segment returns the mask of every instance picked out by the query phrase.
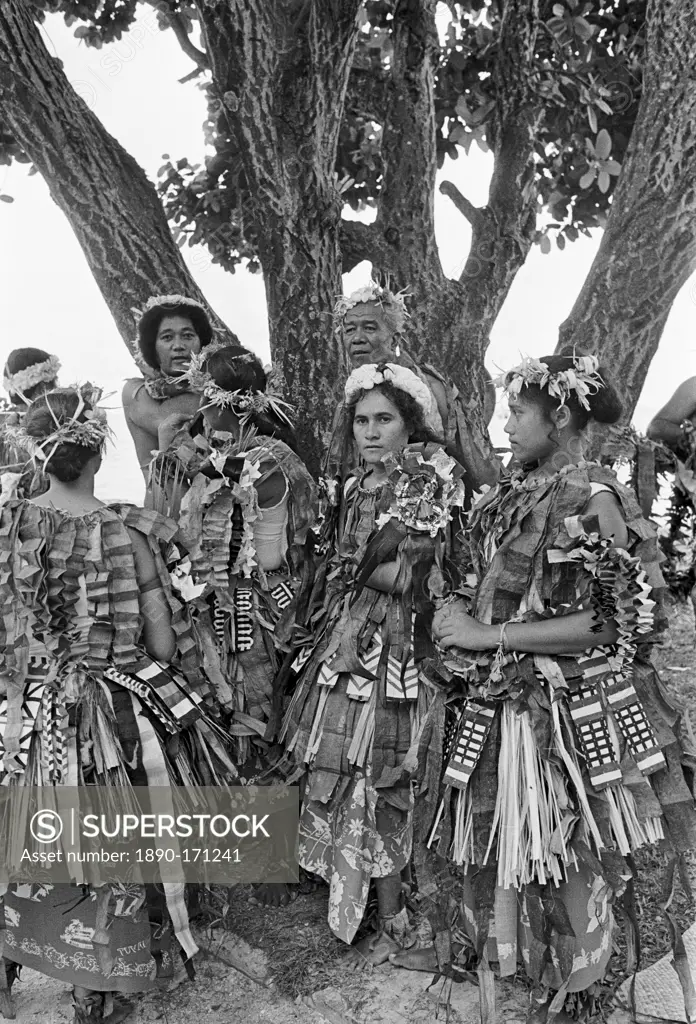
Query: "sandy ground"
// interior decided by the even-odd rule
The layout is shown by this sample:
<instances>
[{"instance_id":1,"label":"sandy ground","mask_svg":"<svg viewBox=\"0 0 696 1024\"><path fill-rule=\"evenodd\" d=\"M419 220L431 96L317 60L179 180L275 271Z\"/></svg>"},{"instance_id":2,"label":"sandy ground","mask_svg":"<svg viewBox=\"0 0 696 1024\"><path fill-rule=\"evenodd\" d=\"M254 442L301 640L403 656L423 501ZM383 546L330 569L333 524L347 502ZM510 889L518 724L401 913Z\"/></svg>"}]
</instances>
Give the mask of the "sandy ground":
<instances>
[{"instance_id":1,"label":"sandy ground","mask_svg":"<svg viewBox=\"0 0 696 1024\"><path fill-rule=\"evenodd\" d=\"M449 992L440 985L430 989L431 975L379 968L366 975L358 975L340 989L330 988L294 1002L275 992L264 974L264 955L229 934L223 943L204 953L198 965L196 983L184 983L171 993L154 992L140 998L128 1019L128 1024L196 1024L209 1021L218 1024L430 1024L446 1019L444 1002ZM71 1024L73 1017L70 987L26 969L14 990L17 1023L22 1024ZM450 996L449 1024L475 1024L480 1020L478 992L474 985L455 986ZM505 1010L500 1020L510 1024L523 1024L523 991L508 989L498 1006ZM259 984L229 965L235 960L248 972L259 978Z\"/></svg>"},{"instance_id":2,"label":"sandy ground","mask_svg":"<svg viewBox=\"0 0 696 1024\"><path fill-rule=\"evenodd\" d=\"M241 940L227 933L222 943L219 939L212 943L200 936L201 953L197 960L197 977L194 983L184 982L173 992L153 992L140 997L132 1014L127 1018L128 1024L149 1024L156 1021L165 1024L196 1024L209 1021L218 1024L324 1024L325 1020L306 1006L294 1003L274 991L267 975L263 954L250 948ZM71 1024L73 1017L71 987L27 969L13 989L17 1023L29 1024ZM257 978L257 983L231 965L236 962L246 972Z\"/></svg>"}]
</instances>

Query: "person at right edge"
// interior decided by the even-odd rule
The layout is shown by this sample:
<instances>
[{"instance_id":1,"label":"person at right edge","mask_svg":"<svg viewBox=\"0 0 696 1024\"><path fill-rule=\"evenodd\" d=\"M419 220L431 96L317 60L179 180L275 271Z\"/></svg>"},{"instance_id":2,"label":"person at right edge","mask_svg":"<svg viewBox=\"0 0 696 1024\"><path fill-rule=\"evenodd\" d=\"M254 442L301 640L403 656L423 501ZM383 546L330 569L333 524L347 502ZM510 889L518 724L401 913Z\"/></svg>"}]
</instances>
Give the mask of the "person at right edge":
<instances>
[{"instance_id":1,"label":"person at right edge","mask_svg":"<svg viewBox=\"0 0 696 1024\"><path fill-rule=\"evenodd\" d=\"M590 421L616 423L622 411L618 396L595 357L574 354L527 359L499 379L510 402L506 429L518 467L475 505L467 532L473 593L443 605L434 614L432 630L441 653L439 674L452 689L450 739L446 746L439 808L429 823L428 851L458 865L464 877L458 926L448 950L441 933L435 941L440 970L479 968L482 1020L490 1012L494 989L490 961L504 979L524 968L531 988L529 1020L550 1020L564 1007L577 1015L592 1002L605 975L614 943L614 905L631 897L632 855L646 845L660 843L678 857L696 845L696 822L692 776L694 752L683 729L681 716L667 697L650 659L650 646L665 626L655 529L642 517L634 496L609 469L584 459L583 430ZM399 966L413 966L406 951L391 958Z\"/></svg>"}]
</instances>

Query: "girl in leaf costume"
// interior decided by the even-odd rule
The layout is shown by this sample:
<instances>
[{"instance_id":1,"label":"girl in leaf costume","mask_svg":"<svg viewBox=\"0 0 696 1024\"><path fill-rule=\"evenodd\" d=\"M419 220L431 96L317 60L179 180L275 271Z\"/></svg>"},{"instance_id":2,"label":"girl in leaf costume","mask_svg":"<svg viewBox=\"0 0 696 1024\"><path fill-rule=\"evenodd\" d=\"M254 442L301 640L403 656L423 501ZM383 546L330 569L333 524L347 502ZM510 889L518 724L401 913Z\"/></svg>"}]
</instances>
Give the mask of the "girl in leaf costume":
<instances>
[{"instance_id":1,"label":"girl in leaf costume","mask_svg":"<svg viewBox=\"0 0 696 1024\"><path fill-rule=\"evenodd\" d=\"M49 491L32 500L11 498L0 511L0 773L4 787L112 787L223 784L235 774L218 729L205 711L211 695L198 667L196 650L184 608L173 594L166 562L176 525L153 512L129 506L107 506L94 497L94 479L108 432L104 413L95 406L100 393L88 386L51 391L32 405L24 419L24 442L49 477ZM182 885L165 882L161 887L104 883L93 866L75 865L73 885L2 885L0 908L7 983L0 987L5 1010L19 963L75 984L75 1021L93 1024L111 1011L114 992L139 992L174 974L181 957L190 958L197 950L189 928ZM24 823L14 819L0 823L3 838L10 827L23 836ZM172 661L181 674L168 669Z\"/></svg>"},{"instance_id":2,"label":"girl in leaf costume","mask_svg":"<svg viewBox=\"0 0 696 1024\"><path fill-rule=\"evenodd\" d=\"M268 388L266 375L257 357L239 346L212 345L202 355L193 357L187 376L191 390L199 394L205 429L173 431L180 423L165 424L160 432L161 455L156 459L152 473L154 500L178 518L181 542L189 555L180 572L180 585L190 601L200 650L208 673L224 706L231 712L230 732L239 770L249 780L260 781L270 773L269 754L282 718L282 668L286 650L282 637L289 635L294 595L302 574L309 572L307 541L314 518L315 491L312 479L293 447L295 439L285 403Z\"/></svg>"},{"instance_id":3,"label":"girl in leaf costume","mask_svg":"<svg viewBox=\"0 0 696 1024\"><path fill-rule=\"evenodd\" d=\"M489 959L497 962L502 977L513 975L522 961L538 999L556 1012L570 993L587 993L603 977L612 948L613 906L631 880L630 854L643 845L666 840L679 854L696 844L696 818L690 780L694 761L683 741L680 716L668 702L649 658L650 645L664 626L660 600L663 588L654 529L643 519L632 492L620 485L610 470L583 460L581 432L590 419L615 423L621 412L619 400L593 357L557 356L524 362L501 378L509 397L510 417L505 428L519 466L475 506L468 535L472 572L477 580L472 600L450 602L435 613L432 631L443 653L440 671L454 692L445 762L443 799L430 836L430 847L465 869L463 911L460 923L464 960L473 949L483 969Z\"/></svg>"},{"instance_id":4,"label":"girl in leaf costume","mask_svg":"<svg viewBox=\"0 0 696 1024\"><path fill-rule=\"evenodd\" d=\"M426 582L433 565L441 565L450 548L453 519L465 498L461 467L425 431L425 413L431 401L426 387L410 370L389 363L364 365L352 373L345 387L347 445L356 442L366 468L350 475L324 521L322 541L323 557L308 604L306 643L295 664L299 681L284 724L285 744L304 786L300 831L300 863L330 883L329 926L348 944L353 940L364 913L371 878L376 880L380 931L365 942L362 951L376 963L410 940L408 918L401 904L401 872L409 863L412 847L412 816L419 747L435 689L423 679L418 665L430 654L429 619L432 612Z\"/></svg>"}]
</instances>

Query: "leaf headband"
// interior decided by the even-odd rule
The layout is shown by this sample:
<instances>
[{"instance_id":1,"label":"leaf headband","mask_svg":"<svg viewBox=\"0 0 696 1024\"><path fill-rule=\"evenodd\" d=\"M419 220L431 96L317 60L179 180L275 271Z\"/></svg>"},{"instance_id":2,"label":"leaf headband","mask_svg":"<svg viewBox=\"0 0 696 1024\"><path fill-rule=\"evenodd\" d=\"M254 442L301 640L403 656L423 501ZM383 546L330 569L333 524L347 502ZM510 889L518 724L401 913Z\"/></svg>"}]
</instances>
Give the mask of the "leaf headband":
<instances>
[{"instance_id":1,"label":"leaf headband","mask_svg":"<svg viewBox=\"0 0 696 1024\"><path fill-rule=\"evenodd\" d=\"M207 406L213 406L222 409L229 409L239 417L242 428L257 414L272 414L292 429L293 425L290 415L293 411L293 407L279 396L280 378L278 371L272 368L267 374L267 388L265 392L238 389L231 391L220 387L204 367L207 359L214 352L229 347L229 343L213 343L200 353L192 355L188 370L178 379L188 381L191 391L202 394L207 401ZM234 357L242 363L257 363L257 358L251 353Z\"/></svg>"},{"instance_id":2,"label":"leaf headband","mask_svg":"<svg viewBox=\"0 0 696 1024\"><path fill-rule=\"evenodd\" d=\"M399 329L403 326L404 322L410 316L406 308L405 299L409 294L405 291L395 293L386 288L382 288L377 282L371 281L369 284L355 291L348 296L341 295L334 306L333 317L335 328L339 328L342 324L347 312L355 306L364 303L374 303L383 309L394 314L399 321Z\"/></svg>"},{"instance_id":3,"label":"leaf headband","mask_svg":"<svg viewBox=\"0 0 696 1024\"><path fill-rule=\"evenodd\" d=\"M562 371L550 371L547 364L531 357L525 357L520 364L497 377L494 381L495 385L503 388L507 395L518 396L523 388L531 384L537 385L559 400L559 406L563 405L574 392L580 405L589 412L590 408L588 397L597 393L605 385L598 371L599 362L595 355L573 356L573 367Z\"/></svg>"},{"instance_id":4,"label":"leaf headband","mask_svg":"<svg viewBox=\"0 0 696 1024\"><path fill-rule=\"evenodd\" d=\"M12 440L29 450L38 461L48 463L59 446L68 443L78 444L99 453L103 452L107 440L112 433L108 425L105 410L97 407L103 393L101 389L89 383L80 387L49 392L43 396L48 410L57 428L42 439L29 434L24 426L6 428ZM78 402L75 412L67 423L60 421L50 403L51 395L73 392L77 394Z\"/></svg>"}]
</instances>

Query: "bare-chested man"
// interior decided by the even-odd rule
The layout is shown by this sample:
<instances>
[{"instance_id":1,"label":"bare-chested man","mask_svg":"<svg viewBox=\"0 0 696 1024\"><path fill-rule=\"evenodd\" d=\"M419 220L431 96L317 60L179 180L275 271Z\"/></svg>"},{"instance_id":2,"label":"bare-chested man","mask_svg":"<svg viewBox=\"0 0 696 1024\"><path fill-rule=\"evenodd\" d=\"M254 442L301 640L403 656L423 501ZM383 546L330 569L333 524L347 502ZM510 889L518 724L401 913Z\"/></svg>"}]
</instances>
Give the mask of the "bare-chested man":
<instances>
[{"instance_id":1,"label":"bare-chested man","mask_svg":"<svg viewBox=\"0 0 696 1024\"><path fill-rule=\"evenodd\" d=\"M367 363L394 362L409 368L427 385L433 398L433 404L427 419L427 426L437 435L461 449L467 467L481 482L492 483L497 477L497 464L483 460L479 453L472 453L466 441L466 415L459 392L453 383L428 364L418 365L404 349L402 336L408 315L403 296L382 288L375 281L338 301L334 313L334 325L341 333L352 370ZM487 424L491 421L495 407L495 388L489 383L484 398L484 417ZM337 461L338 454L332 444L327 466L333 468Z\"/></svg>"},{"instance_id":2,"label":"bare-chested man","mask_svg":"<svg viewBox=\"0 0 696 1024\"><path fill-rule=\"evenodd\" d=\"M177 380L188 368L191 355L198 352L212 341L213 330L204 307L196 301L177 295L153 297L149 300L138 324L138 346L142 360L154 372L147 377L126 380L122 396L126 421L135 446L139 464L146 481L153 451L158 449L158 429L164 420L175 414L195 415L199 405L199 396L189 392Z\"/></svg>"}]
</instances>

